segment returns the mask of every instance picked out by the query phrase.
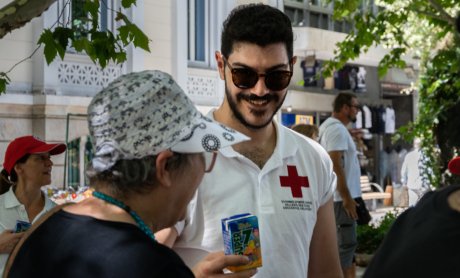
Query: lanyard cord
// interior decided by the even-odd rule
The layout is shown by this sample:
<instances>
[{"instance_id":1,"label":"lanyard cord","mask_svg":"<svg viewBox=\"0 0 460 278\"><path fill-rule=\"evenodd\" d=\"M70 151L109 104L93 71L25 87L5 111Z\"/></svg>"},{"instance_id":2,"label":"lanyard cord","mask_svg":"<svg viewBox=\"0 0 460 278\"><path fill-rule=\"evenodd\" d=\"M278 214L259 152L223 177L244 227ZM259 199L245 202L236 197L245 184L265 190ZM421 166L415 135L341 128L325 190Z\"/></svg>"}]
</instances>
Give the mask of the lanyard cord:
<instances>
[{"instance_id":1,"label":"lanyard cord","mask_svg":"<svg viewBox=\"0 0 460 278\"><path fill-rule=\"evenodd\" d=\"M95 197L112 204L117 206L121 208L131 215L131 216L135 221L138 225L139 228L150 238L154 241L155 241L155 237L152 231L139 216L135 211L131 210L129 206L128 206L122 202L114 198L103 193L97 191L93 191L92 195Z\"/></svg>"}]
</instances>

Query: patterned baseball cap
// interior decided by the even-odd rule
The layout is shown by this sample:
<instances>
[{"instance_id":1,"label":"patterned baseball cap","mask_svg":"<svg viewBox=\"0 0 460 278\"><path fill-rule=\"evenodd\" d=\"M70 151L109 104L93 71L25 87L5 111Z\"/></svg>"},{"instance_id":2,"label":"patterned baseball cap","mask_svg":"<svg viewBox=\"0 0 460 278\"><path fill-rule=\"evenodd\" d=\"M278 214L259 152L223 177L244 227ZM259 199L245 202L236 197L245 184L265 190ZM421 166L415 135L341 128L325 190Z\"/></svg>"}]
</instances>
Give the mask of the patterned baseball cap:
<instances>
[{"instance_id":1,"label":"patterned baseball cap","mask_svg":"<svg viewBox=\"0 0 460 278\"><path fill-rule=\"evenodd\" d=\"M113 81L93 98L88 108L88 121L91 138L95 151L92 163L95 170L101 172L111 168L119 159L138 159L155 154L168 149L176 152L185 153L211 152L249 139L248 137L204 116L197 110L192 102L169 74L155 70L144 71L126 74Z\"/></svg>"}]
</instances>

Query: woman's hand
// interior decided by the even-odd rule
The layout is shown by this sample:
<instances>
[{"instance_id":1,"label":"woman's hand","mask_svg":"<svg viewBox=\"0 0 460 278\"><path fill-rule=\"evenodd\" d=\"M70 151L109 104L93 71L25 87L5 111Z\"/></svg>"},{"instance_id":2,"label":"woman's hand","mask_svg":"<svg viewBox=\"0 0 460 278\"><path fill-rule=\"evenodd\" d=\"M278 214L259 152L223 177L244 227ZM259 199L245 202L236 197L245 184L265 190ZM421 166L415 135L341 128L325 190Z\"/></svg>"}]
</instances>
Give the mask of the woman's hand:
<instances>
[{"instance_id":1,"label":"woman's hand","mask_svg":"<svg viewBox=\"0 0 460 278\"><path fill-rule=\"evenodd\" d=\"M250 262L248 257L241 255L225 255L224 252L215 252L208 255L193 268L193 272L196 278L236 278L251 277L257 273L257 269L250 269L234 273L224 273L223 270L229 266L238 266L247 264Z\"/></svg>"},{"instance_id":2,"label":"woman's hand","mask_svg":"<svg viewBox=\"0 0 460 278\"><path fill-rule=\"evenodd\" d=\"M12 230L4 230L0 235L0 253L9 254L14 248L18 242L22 237L24 234L24 232L19 233L15 233L14 234Z\"/></svg>"}]
</instances>

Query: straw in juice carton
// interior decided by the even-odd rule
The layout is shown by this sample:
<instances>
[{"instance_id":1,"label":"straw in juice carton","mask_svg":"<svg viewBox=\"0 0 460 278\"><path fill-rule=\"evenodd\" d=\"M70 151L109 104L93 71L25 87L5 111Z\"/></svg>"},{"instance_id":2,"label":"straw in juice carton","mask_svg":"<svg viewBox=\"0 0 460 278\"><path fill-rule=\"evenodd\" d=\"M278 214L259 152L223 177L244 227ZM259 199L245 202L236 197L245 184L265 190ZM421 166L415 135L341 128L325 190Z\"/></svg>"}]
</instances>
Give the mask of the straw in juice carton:
<instances>
[{"instance_id":1,"label":"straw in juice carton","mask_svg":"<svg viewBox=\"0 0 460 278\"><path fill-rule=\"evenodd\" d=\"M251 262L246 265L235 267L228 267L229 270L235 272L262 266L262 262L260 241L258 221L257 217L248 213L231 216L221 220L225 254L235 254L248 256Z\"/></svg>"}]
</instances>

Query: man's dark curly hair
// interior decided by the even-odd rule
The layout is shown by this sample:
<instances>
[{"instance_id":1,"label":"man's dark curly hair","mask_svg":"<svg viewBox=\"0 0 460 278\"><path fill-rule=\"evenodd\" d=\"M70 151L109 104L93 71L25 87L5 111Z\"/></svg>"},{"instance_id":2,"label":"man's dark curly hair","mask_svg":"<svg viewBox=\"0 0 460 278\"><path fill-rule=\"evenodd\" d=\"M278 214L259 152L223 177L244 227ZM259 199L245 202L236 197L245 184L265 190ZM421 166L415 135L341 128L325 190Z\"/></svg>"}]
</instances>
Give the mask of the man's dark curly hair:
<instances>
[{"instance_id":1,"label":"man's dark curly hair","mask_svg":"<svg viewBox=\"0 0 460 278\"><path fill-rule=\"evenodd\" d=\"M340 112L343 106L352 104L352 99L357 97L355 94L346 92L340 92L336 97L333 102L333 111L338 113L339 112Z\"/></svg>"},{"instance_id":2,"label":"man's dark curly hair","mask_svg":"<svg viewBox=\"0 0 460 278\"><path fill-rule=\"evenodd\" d=\"M261 4L250 4L236 7L230 14L223 24L221 43L221 52L227 59L232 52L234 44L240 42L246 42L255 44L262 47L276 43L284 43L286 47L289 60L293 57L293 32L291 22L289 18L284 13L277 9L267 5Z\"/></svg>"}]
</instances>

